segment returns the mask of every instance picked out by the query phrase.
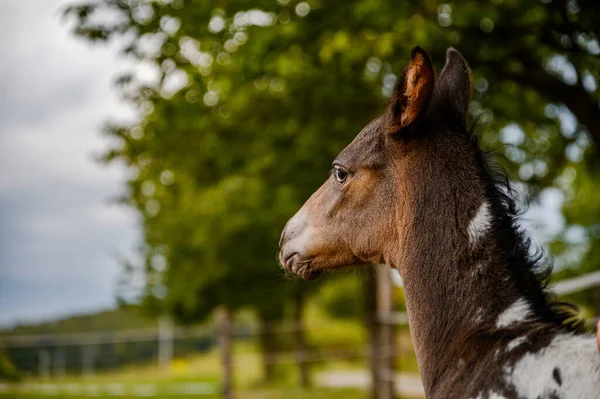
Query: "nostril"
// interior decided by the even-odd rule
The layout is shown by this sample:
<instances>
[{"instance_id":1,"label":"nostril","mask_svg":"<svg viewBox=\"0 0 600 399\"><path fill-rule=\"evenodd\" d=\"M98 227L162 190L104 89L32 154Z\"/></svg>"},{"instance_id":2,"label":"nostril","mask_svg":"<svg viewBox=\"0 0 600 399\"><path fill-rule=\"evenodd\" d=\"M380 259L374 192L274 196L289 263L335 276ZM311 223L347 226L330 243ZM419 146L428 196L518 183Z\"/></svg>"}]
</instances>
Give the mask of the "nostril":
<instances>
[{"instance_id":1,"label":"nostril","mask_svg":"<svg viewBox=\"0 0 600 399\"><path fill-rule=\"evenodd\" d=\"M282 249L279 250L278 259L280 264L285 267L286 263L286 256L283 251Z\"/></svg>"},{"instance_id":2,"label":"nostril","mask_svg":"<svg viewBox=\"0 0 600 399\"><path fill-rule=\"evenodd\" d=\"M291 258L297 254L297 252L293 252L289 254L284 257L284 262L287 263Z\"/></svg>"},{"instance_id":3,"label":"nostril","mask_svg":"<svg viewBox=\"0 0 600 399\"><path fill-rule=\"evenodd\" d=\"M289 263L292 263L291 260L297 253L293 252L285 254L282 252L280 252L279 257L280 264L284 267L288 269L290 269L291 264Z\"/></svg>"}]
</instances>

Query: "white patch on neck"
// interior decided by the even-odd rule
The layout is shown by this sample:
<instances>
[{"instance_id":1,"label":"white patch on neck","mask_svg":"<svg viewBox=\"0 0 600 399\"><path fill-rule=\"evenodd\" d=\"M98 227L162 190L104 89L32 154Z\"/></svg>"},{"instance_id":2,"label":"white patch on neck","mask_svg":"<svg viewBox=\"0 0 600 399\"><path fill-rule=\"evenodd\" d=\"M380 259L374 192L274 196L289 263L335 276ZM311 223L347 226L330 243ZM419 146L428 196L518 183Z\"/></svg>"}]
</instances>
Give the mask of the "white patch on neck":
<instances>
[{"instance_id":1,"label":"white patch on neck","mask_svg":"<svg viewBox=\"0 0 600 399\"><path fill-rule=\"evenodd\" d=\"M475 245L479 239L483 237L487 232L491 226L492 222L492 217L487 200L480 207L475 216L470 222L468 229L469 241L471 245Z\"/></svg>"},{"instance_id":2,"label":"white patch on neck","mask_svg":"<svg viewBox=\"0 0 600 399\"><path fill-rule=\"evenodd\" d=\"M536 352L526 354L512 366L505 366L505 381L515 387L518 397L535 398L559 397L564 398L600 398L600 360L595 337L587 335L559 334L552 340L548 346Z\"/></svg>"},{"instance_id":3,"label":"white patch on neck","mask_svg":"<svg viewBox=\"0 0 600 399\"><path fill-rule=\"evenodd\" d=\"M486 396L483 396L483 393L479 393L479 395L475 398L478 399L506 399L505 396L503 396L493 391L488 391L490 392L487 392Z\"/></svg>"},{"instance_id":4,"label":"white patch on neck","mask_svg":"<svg viewBox=\"0 0 600 399\"><path fill-rule=\"evenodd\" d=\"M496 321L496 326L500 328L509 326L526 319L531 313L530 305L522 298L516 300L516 301L499 315Z\"/></svg>"}]
</instances>

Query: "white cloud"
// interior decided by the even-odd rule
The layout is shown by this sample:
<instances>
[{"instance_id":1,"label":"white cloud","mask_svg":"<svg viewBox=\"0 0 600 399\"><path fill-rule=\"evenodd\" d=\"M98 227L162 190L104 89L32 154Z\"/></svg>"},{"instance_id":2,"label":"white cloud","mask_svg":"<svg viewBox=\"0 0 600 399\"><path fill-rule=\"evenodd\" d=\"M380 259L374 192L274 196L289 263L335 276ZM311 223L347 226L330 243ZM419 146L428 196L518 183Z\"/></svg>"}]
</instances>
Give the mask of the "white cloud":
<instances>
[{"instance_id":1,"label":"white cloud","mask_svg":"<svg viewBox=\"0 0 600 399\"><path fill-rule=\"evenodd\" d=\"M105 151L110 142L100 134L103 123L110 118L131 119L134 115L118 99L111 84L116 74L133 65L117 58L116 47L92 48L70 36L57 11L66 1L31 0L2 2L3 10L0 14L0 152L0 292L0 324L11 323L18 319L47 318L53 315L111 305L114 301L115 282L121 270L115 254L131 254L139 236L134 213L108 200L122 193L126 174L123 165L104 166L95 161L93 157Z\"/></svg>"}]
</instances>

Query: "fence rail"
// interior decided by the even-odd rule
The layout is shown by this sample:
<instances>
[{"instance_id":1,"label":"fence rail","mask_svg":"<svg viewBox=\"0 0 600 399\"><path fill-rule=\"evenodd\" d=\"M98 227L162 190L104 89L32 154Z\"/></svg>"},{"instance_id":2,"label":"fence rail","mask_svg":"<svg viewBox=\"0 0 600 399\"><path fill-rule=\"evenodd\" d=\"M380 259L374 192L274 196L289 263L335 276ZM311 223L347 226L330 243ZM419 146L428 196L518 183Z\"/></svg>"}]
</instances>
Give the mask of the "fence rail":
<instances>
[{"instance_id":1,"label":"fence rail","mask_svg":"<svg viewBox=\"0 0 600 399\"><path fill-rule=\"evenodd\" d=\"M597 286L600 286L600 271L596 271L577 277L557 282L553 287L554 291L559 295L564 295L580 291Z\"/></svg>"}]
</instances>

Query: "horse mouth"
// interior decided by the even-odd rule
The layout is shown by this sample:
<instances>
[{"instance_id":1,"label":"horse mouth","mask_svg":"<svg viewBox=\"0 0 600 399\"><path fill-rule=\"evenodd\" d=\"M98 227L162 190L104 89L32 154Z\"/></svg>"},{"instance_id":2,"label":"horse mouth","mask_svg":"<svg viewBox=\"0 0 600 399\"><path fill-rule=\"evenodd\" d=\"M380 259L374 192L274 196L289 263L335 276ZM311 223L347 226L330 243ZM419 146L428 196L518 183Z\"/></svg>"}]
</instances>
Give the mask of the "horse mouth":
<instances>
[{"instance_id":1,"label":"horse mouth","mask_svg":"<svg viewBox=\"0 0 600 399\"><path fill-rule=\"evenodd\" d=\"M286 255L280 254L280 261L284 268L290 271L303 279L308 280L312 280L318 277L322 274L322 271L313 269L311 265L312 258L302 259L298 253L294 252Z\"/></svg>"}]
</instances>

